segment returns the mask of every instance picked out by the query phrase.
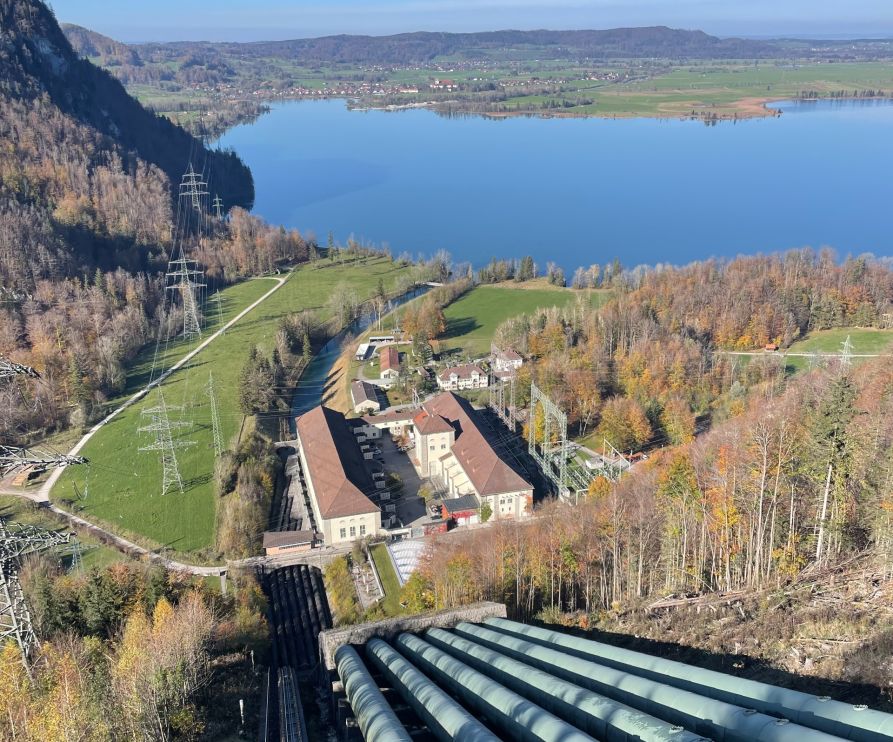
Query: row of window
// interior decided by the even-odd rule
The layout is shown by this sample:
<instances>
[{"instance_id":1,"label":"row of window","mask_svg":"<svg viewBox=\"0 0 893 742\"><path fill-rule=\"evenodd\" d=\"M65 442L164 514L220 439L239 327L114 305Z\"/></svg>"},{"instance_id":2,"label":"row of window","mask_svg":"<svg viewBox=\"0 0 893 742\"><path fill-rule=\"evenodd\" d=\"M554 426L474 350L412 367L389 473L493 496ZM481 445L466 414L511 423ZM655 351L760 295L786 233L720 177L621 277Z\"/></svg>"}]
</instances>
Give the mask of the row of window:
<instances>
[{"instance_id":1,"label":"row of window","mask_svg":"<svg viewBox=\"0 0 893 742\"><path fill-rule=\"evenodd\" d=\"M363 538L366 534L366 525L359 525L359 536ZM343 540L347 538L347 528L342 527L340 530L340 539ZM349 529L351 538L356 538L357 534L356 526L350 526Z\"/></svg>"}]
</instances>

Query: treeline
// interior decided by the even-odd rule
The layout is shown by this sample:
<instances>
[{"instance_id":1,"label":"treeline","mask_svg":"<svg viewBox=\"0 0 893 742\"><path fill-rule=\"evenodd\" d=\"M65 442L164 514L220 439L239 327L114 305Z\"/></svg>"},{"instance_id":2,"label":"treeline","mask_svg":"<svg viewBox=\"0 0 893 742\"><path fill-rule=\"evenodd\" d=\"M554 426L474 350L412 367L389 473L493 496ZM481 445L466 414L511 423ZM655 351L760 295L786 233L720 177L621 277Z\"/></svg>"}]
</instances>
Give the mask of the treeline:
<instances>
[{"instance_id":1,"label":"treeline","mask_svg":"<svg viewBox=\"0 0 893 742\"><path fill-rule=\"evenodd\" d=\"M7 641L0 651L0 738L14 742L34 742L59 739L105 741L128 739L177 740L221 739L239 726L237 703L221 705L219 699L234 691L246 698L249 711L259 705L259 683L251 677L251 652L261 659L267 645L264 596L252 575L230 573L230 593L225 597L194 585L193 578L139 565L117 564L84 574L65 573L54 559L43 557L28 561L21 576L36 629L43 639L31 664L33 679L27 676L16 643Z\"/></svg>"},{"instance_id":2,"label":"treeline","mask_svg":"<svg viewBox=\"0 0 893 742\"><path fill-rule=\"evenodd\" d=\"M620 610L645 597L778 586L810 567L835 564L857 555L867 555L884 575L890 573L893 542L890 495L893 472L893 365L887 358L852 368L839 364L798 377L783 391L775 384L763 385L741 414L691 443L664 451L638 467L615 486L599 485L576 507L555 503L543 506L531 524L497 523L487 529L437 540L429 552L416 588L431 607L445 607L479 599L505 601L515 615L527 618L540 612Z\"/></svg>"},{"instance_id":3,"label":"treeline","mask_svg":"<svg viewBox=\"0 0 893 742\"><path fill-rule=\"evenodd\" d=\"M154 270L131 273L121 268L104 271L98 268L77 277L56 276L25 282L26 289L10 290L0 305L0 355L37 368L43 377L42 384L10 382L0 387L0 438L11 441L26 440L24 431L39 435L72 425L83 426L96 420L108 400L124 390L127 370L144 346L176 336L182 326L182 309L165 296L165 279L160 270L168 265L163 261L153 261ZM298 232L274 227L236 207L228 222L217 222L211 235L202 241L193 255L218 288L248 276L268 274L305 261L318 252L314 241L305 240ZM12 234L0 228L0 243ZM36 213L16 208L11 214Z\"/></svg>"},{"instance_id":4,"label":"treeline","mask_svg":"<svg viewBox=\"0 0 893 742\"><path fill-rule=\"evenodd\" d=\"M241 559L261 553L262 534L267 528L270 506L281 464L267 440L254 431L239 447L235 452L224 452L217 460L215 466L216 491L219 497L217 539L218 550L229 560Z\"/></svg>"},{"instance_id":5,"label":"treeline","mask_svg":"<svg viewBox=\"0 0 893 742\"><path fill-rule=\"evenodd\" d=\"M0 388L0 440L19 440L26 430L38 434L72 425L81 426L96 418L106 400L124 390L126 378L126 369L143 346L155 337L173 333L180 322L179 313L165 308L163 280L143 274L129 274L120 269L107 273L97 272L87 279L40 280L24 301L0 305L0 355L40 369L42 380L38 383L10 380Z\"/></svg>"},{"instance_id":6,"label":"treeline","mask_svg":"<svg viewBox=\"0 0 893 742\"><path fill-rule=\"evenodd\" d=\"M724 349L754 349L774 341L784 348L809 331L841 326L879 327L893 325L893 271L889 260L862 256L838 262L832 251L803 249L774 255L739 258L728 261L710 260L685 267L646 271L640 274L625 273L629 290L617 299L616 312L627 312L635 323L653 323L691 337L698 338Z\"/></svg>"},{"instance_id":7,"label":"treeline","mask_svg":"<svg viewBox=\"0 0 893 742\"><path fill-rule=\"evenodd\" d=\"M749 387L784 376L783 364L770 357L753 359L747 364L735 363L734 357L715 352L721 348L749 350L775 342L783 348L809 332L839 326L890 326L893 322L893 274L886 262L861 257L836 263L830 253L805 250L774 256L741 258L723 263L711 261L680 268L623 273L617 265L601 275L599 285L611 285L614 298L598 310L591 306L585 294L568 307L547 309L509 319L496 330L495 343L525 353L531 360L520 369L517 404L526 406L529 383L532 379L566 411L573 432L583 435L595 431L593 442L600 449L605 440L623 452L691 440L701 419L706 426L739 413ZM541 425L541 411L536 410L531 422Z\"/></svg>"}]
</instances>

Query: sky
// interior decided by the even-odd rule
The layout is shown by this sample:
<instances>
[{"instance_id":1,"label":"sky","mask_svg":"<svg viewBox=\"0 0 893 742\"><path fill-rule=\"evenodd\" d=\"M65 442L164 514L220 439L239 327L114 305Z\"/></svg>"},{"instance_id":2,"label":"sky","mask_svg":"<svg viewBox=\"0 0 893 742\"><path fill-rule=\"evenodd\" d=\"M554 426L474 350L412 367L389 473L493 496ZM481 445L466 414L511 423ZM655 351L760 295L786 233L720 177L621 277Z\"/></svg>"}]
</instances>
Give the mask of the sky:
<instances>
[{"instance_id":1,"label":"sky","mask_svg":"<svg viewBox=\"0 0 893 742\"><path fill-rule=\"evenodd\" d=\"M584 29L655 25L702 30L721 36L760 36L793 35L821 37L869 36L893 36L893 1L885 0L137 0L49 0L59 20L81 25L122 41L219 40L246 41L308 37L342 33L379 35L412 31L480 31L504 29Z\"/></svg>"}]
</instances>

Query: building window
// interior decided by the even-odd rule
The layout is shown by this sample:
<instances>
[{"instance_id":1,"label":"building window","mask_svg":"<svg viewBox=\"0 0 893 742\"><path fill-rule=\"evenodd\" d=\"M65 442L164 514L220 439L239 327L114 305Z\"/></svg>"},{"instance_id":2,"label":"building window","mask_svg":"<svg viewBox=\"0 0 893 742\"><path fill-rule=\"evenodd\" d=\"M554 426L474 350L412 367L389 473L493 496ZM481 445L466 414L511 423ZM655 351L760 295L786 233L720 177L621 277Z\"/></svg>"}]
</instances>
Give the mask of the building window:
<instances>
[{"instance_id":1,"label":"building window","mask_svg":"<svg viewBox=\"0 0 893 742\"><path fill-rule=\"evenodd\" d=\"M360 525L360 536L362 537L366 535L366 526L364 525Z\"/></svg>"},{"instance_id":2,"label":"building window","mask_svg":"<svg viewBox=\"0 0 893 742\"><path fill-rule=\"evenodd\" d=\"M431 445L430 448L430 449L432 452L435 451L436 448L435 445Z\"/></svg>"},{"instance_id":3,"label":"building window","mask_svg":"<svg viewBox=\"0 0 893 742\"><path fill-rule=\"evenodd\" d=\"M350 534L351 538L354 538L356 535L356 527L354 526L350 526Z\"/></svg>"},{"instance_id":4,"label":"building window","mask_svg":"<svg viewBox=\"0 0 893 742\"><path fill-rule=\"evenodd\" d=\"M444 443L445 444L441 444L441 450L445 450L447 447L448 446Z\"/></svg>"},{"instance_id":5,"label":"building window","mask_svg":"<svg viewBox=\"0 0 893 742\"><path fill-rule=\"evenodd\" d=\"M346 539L346 530L345 528L341 528L340 531L340 538L343 539L341 540Z\"/></svg>"}]
</instances>

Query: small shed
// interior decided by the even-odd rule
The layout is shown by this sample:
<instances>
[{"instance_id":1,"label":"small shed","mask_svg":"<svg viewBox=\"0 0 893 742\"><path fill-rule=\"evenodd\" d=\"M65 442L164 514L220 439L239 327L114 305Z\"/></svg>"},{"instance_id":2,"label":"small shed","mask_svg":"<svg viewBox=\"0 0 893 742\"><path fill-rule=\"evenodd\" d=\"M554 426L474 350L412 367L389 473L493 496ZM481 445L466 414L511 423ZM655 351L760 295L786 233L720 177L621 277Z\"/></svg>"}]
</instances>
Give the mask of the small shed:
<instances>
[{"instance_id":1,"label":"small shed","mask_svg":"<svg viewBox=\"0 0 893 742\"><path fill-rule=\"evenodd\" d=\"M263 537L263 546L267 556L281 556L306 552L311 550L321 539L321 535L308 530L282 531L264 532Z\"/></svg>"},{"instance_id":2,"label":"small shed","mask_svg":"<svg viewBox=\"0 0 893 742\"><path fill-rule=\"evenodd\" d=\"M478 523L480 520L480 504L476 495L472 494L468 494L455 498L444 500L441 503L443 509L442 516L445 519L453 519L459 525L469 525Z\"/></svg>"}]
</instances>

